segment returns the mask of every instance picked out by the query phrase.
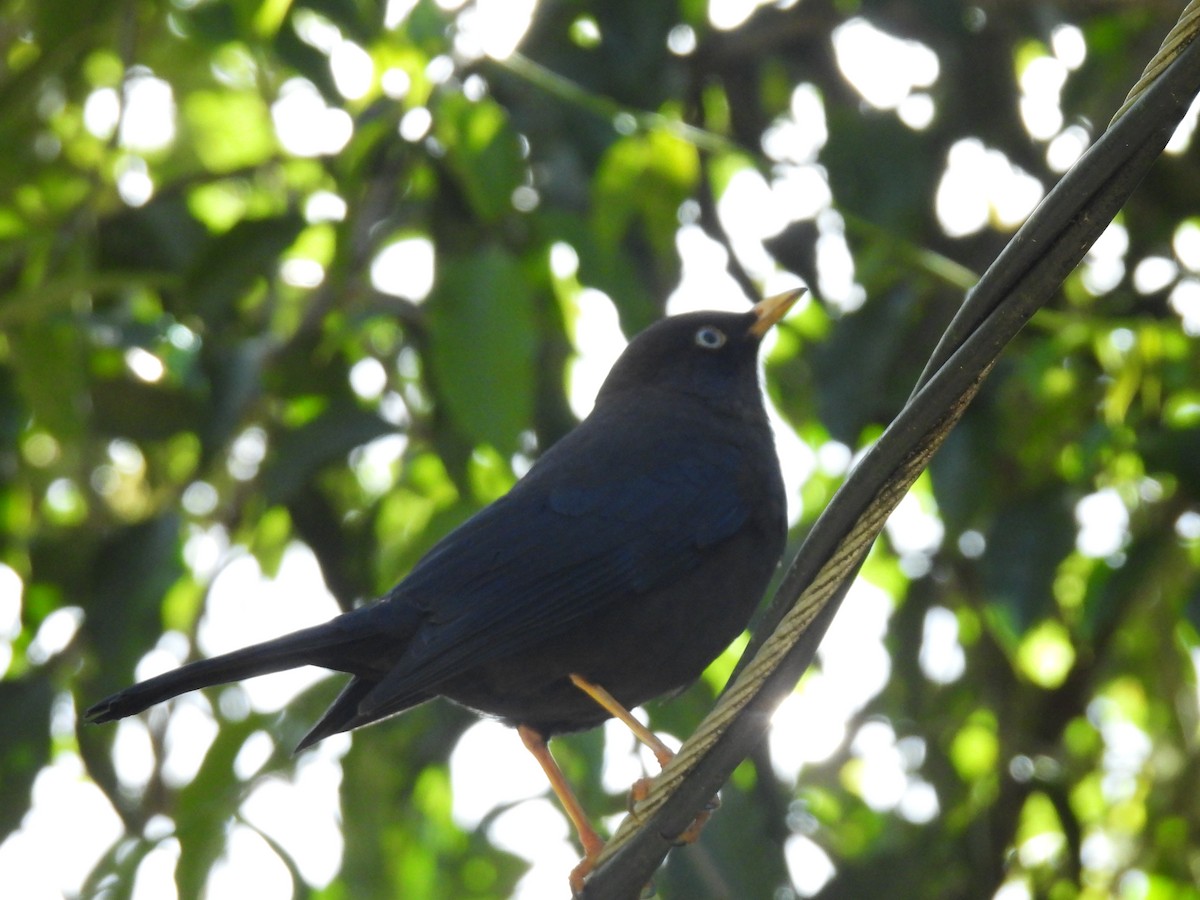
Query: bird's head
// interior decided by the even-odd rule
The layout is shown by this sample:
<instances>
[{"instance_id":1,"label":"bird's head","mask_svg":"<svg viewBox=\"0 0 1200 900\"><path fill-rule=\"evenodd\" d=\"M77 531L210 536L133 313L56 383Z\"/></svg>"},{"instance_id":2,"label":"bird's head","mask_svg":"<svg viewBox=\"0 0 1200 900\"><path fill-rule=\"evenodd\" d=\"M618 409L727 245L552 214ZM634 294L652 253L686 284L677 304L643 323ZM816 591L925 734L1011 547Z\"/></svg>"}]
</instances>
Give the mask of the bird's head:
<instances>
[{"instance_id":1,"label":"bird's head","mask_svg":"<svg viewBox=\"0 0 1200 900\"><path fill-rule=\"evenodd\" d=\"M663 319L639 334L629 344L608 375L597 398L598 404L626 392L656 389L739 403L749 402L758 403L757 354L762 337L780 319L802 294L803 290L794 290L765 299L743 314L711 311L688 313Z\"/></svg>"}]
</instances>

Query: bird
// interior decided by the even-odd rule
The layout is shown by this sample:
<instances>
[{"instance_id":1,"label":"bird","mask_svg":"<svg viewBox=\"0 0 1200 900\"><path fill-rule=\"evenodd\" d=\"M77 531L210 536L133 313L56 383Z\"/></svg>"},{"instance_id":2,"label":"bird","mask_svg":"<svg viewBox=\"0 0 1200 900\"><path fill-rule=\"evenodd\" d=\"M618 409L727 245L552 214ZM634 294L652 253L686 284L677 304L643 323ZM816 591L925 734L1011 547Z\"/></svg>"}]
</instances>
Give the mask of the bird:
<instances>
[{"instance_id":1,"label":"bird","mask_svg":"<svg viewBox=\"0 0 1200 900\"><path fill-rule=\"evenodd\" d=\"M323 623L219 656L191 662L115 693L84 711L85 722L100 723L121 719L186 692L304 665L320 666L352 676L335 701L299 743L297 753L330 735L371 724L440 696L512 726L538 761L578 832L585 856L570 878L577 893L603 845L547 747L551 736L591 728L614 716L629 724L664 765L672 753L627 710L687 687L746 626L780 561L786 540L786 501L779 462L759 385L758 354L761 339L804 292L797 289L762 300L746 312L693 312L663 318L635 336L609 371L589 416L544 452L512 489L444 537L385 595Z\"/></svg>"}]
</instances>

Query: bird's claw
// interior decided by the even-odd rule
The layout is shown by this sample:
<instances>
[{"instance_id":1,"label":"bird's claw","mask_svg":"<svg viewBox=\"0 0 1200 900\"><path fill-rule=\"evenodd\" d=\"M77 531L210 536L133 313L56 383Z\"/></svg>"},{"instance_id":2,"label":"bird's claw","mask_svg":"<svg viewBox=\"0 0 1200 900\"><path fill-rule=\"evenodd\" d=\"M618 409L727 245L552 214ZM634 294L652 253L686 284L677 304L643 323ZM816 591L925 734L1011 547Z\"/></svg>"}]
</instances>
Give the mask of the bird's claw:
<instances>
[{"instance_id":1,"label":"bird's claw","mask_svg":"<svg viewBox=\"0 0 1200 900\"><path fill-rule=\"evenodd\" d=\"M681 846L696 842L704 826L721 804L720 795L714 795L688 827L673 840L674 846ZM630 814L637 818L638 814L636 807L649 796L653 778L645 777L634 782L630 789L628 806Z\"/></svg>"},{"instance_id":2,"label":"bird's claw","mask_svg":"<svg viewBox=\"0 0 1200 900\"><path fill-rule=\"evenodd\" d=\"M720 796L715 794L689 826L673 840L674 846L682 846L693 843L698 839L704 826L721 804ZM585 850L585 856L570 873L569 883L574 898L582 894L587 878L595 869L597 860L603 848L602 844L591 850ZM637 816L636 805L648 797L653 779L645 776L634 782L629 791L629 810L631 815ZM642 898L654 896L655 890L653 880L643 889Z\"/></svg>"},{"instance_id":3,"label":"bird's claw","mask_svg":"<svg viewBox=\"0 0 1200 900\"><path fill-rule=\"evenodd\" d=\"M596 857L588 855L584 857L577 866L573 868L569 876L569 882L573 897L577 897L582 894L587 876L591 874L595 867Z\"/></svg>"},{"instance_id":4,"label":"bird's claw","mask_svg":"<svg viewBox=\"0 0 1200 900\"><path fill-rule=\"evenodd\" d=\"M653 779L649 777L643 777L635 781L632 785L629 792L628 809L631 814L636 814L635 808L637 804L648 798Z\"/></svg>"},{"instance_id":5,"label":"bird's claw","mask_svg":"<svg viewBox=\"0 0 1200 900\"><path fill-rule=\"evenodd\" d=\"M572 892L572 896L576 898L581 896L584 889L587 878L595 869L596 857L585 857L571 872L569 878L569 884ZM657 895L655 883L652 879L643 889L639 896L639 900L647 900Z\"/></svg>"},{"instance_id":6,"label":"bird's claw","mask_svg":"<svg viewBox=\"0 0 1200 900\"><path fill-rule=\"evenodd\" d=\"M714 795L701 812L697 814L692 823L674 839L674 846L682 846L693 843L698 839L703 828L712 815L719 807L721 802L719 795Z\"/></svg>"}]
</instances>

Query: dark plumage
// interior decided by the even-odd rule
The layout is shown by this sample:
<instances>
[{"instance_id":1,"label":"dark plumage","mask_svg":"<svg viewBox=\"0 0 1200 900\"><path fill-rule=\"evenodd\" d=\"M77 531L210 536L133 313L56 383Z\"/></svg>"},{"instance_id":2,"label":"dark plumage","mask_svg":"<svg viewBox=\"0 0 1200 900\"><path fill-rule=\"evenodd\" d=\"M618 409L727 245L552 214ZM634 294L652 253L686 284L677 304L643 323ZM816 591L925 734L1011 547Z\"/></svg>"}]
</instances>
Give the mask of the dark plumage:
<instances>
[{"instance_id":1,"label":"dark plumage","mask_svg":"<svg viewBox=\"0 0 1200 900\"><path fill-rule=\"evenodd\" d=\"M89 722L117 720L186 691L306 664L342 671L354 677L300 745L301 749L331 734L366 725L439 695L546 736L599 725L610 714L569 680L572 672L608 690L626 709L685 686L743 629L780 559L785 540L785 502L779 466L758 385L756 360L760 337L795 300L796 292L763 302L745 314L701 312L664 319L634 339L609 374L587 419L548 451L509 492L440 541L388 595L324 624L169 672L123 690L86 710Z\"/></svg>"}]
</instances>

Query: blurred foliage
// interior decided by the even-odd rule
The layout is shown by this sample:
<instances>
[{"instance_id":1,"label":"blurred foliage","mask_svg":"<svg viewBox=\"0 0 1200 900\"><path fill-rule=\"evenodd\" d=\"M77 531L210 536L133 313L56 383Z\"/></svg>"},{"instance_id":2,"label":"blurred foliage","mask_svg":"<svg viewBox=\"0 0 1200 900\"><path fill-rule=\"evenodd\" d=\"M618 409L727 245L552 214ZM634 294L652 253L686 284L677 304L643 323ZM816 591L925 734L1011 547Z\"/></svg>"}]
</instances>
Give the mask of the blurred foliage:
<instances>
[{"instance_id":1,"label":"blurred foliage","mask_svg":"<svg viewBox=\"0 0 1200 900\"><path fill-rule=\"evenodd\" d=\"M86 890L127 897L140 862L162 840L177 840L179 896L199 896L253 785L297 766L287 752L331 694L325 682L280 715L248 714L243 703L213 705L217 733L189 784L163 777L165 716L149 717L153 771L141 789L123 783L112 757L115 729L77 729L72 712L125 684L166 631L193 647L215 570L184 549L201 535L244 548L272 573L290 542L304 542L343 607L385 591L438 537L507 487L526 460L573 424L565 390L582 290L606 291L629 334L657 318L686 271L680 226L704 232L729 277L753 298L779 269L802 274L823 296L784 326L768 367L768 391L785 419L823 460L805 484L798 538L840 479L838 460L876 435L900 405L974 272L990 263L1018 223L995 202L979 225L951 235L936 214L952 150L969 139L1046 188L1055 181L1054 151L1101 128L1177 16L1178 3L911 3L893 0L766 5L715 26L737 4L542 1L514 57L481 54L483 4L377 3L349 0L78 3L5 0L0 18L0 708L0 841L21 825L35 778L53 761L76 754L119 814L127 835L96 867ZM1195 898L1200 875L1200 734L1195 668L1200 658L1200 355L1198 351L1200 156L1185 140L1135 194L1108 243L1016 341L914 494L938 535L923 543L895 524L864 571L890 598L887 686L852 710L843 741L795 782L779 780L766 746L739 770L700 845L673 855L656 883L663 897L786 897L814 881L803 865L789 871L784 848L820 847L834 866L820 897L987 897L1006 885L1039 897ZM303 897L508 896L525 864L492 845L488 826L464 835L449 816L447 758L470 716L437 703L354 737L340 789L346 852L332 884L309 887L288 850L266 835ZM834 48L839 27L862 22L933 52L937 74L882 106L863 99ZM804 214L766 242L722 204L742 175L767 185L808 184ZM561 754L589 807L615 814L624 800L601 789L602 740L588 735L562 741ZM433 287L390 289L372 269L395 246L435 256ZM717 676L650 712L654 726L684 736L721 685ZM880 799L860 737L884 726L905 790ZM1029 127L1033 73L1048 67L1057 124ZM952 622L960 670L930 668L935 621ZM256 733L276 748L252 778L236 778L234 760ZM399 432L404 443L381 470L365 452ZM286 104L306 104L307 142L287 132ZM1116 543L1099 553L1083 537L1115 522ZM817 97L827 134L794 111ZM147 96L168 99L151 121L134 121ZM551 267L552 250L566 246L578 264ZM853 285L837 264L854 259Z\"/></svg>"}]
</instances>

